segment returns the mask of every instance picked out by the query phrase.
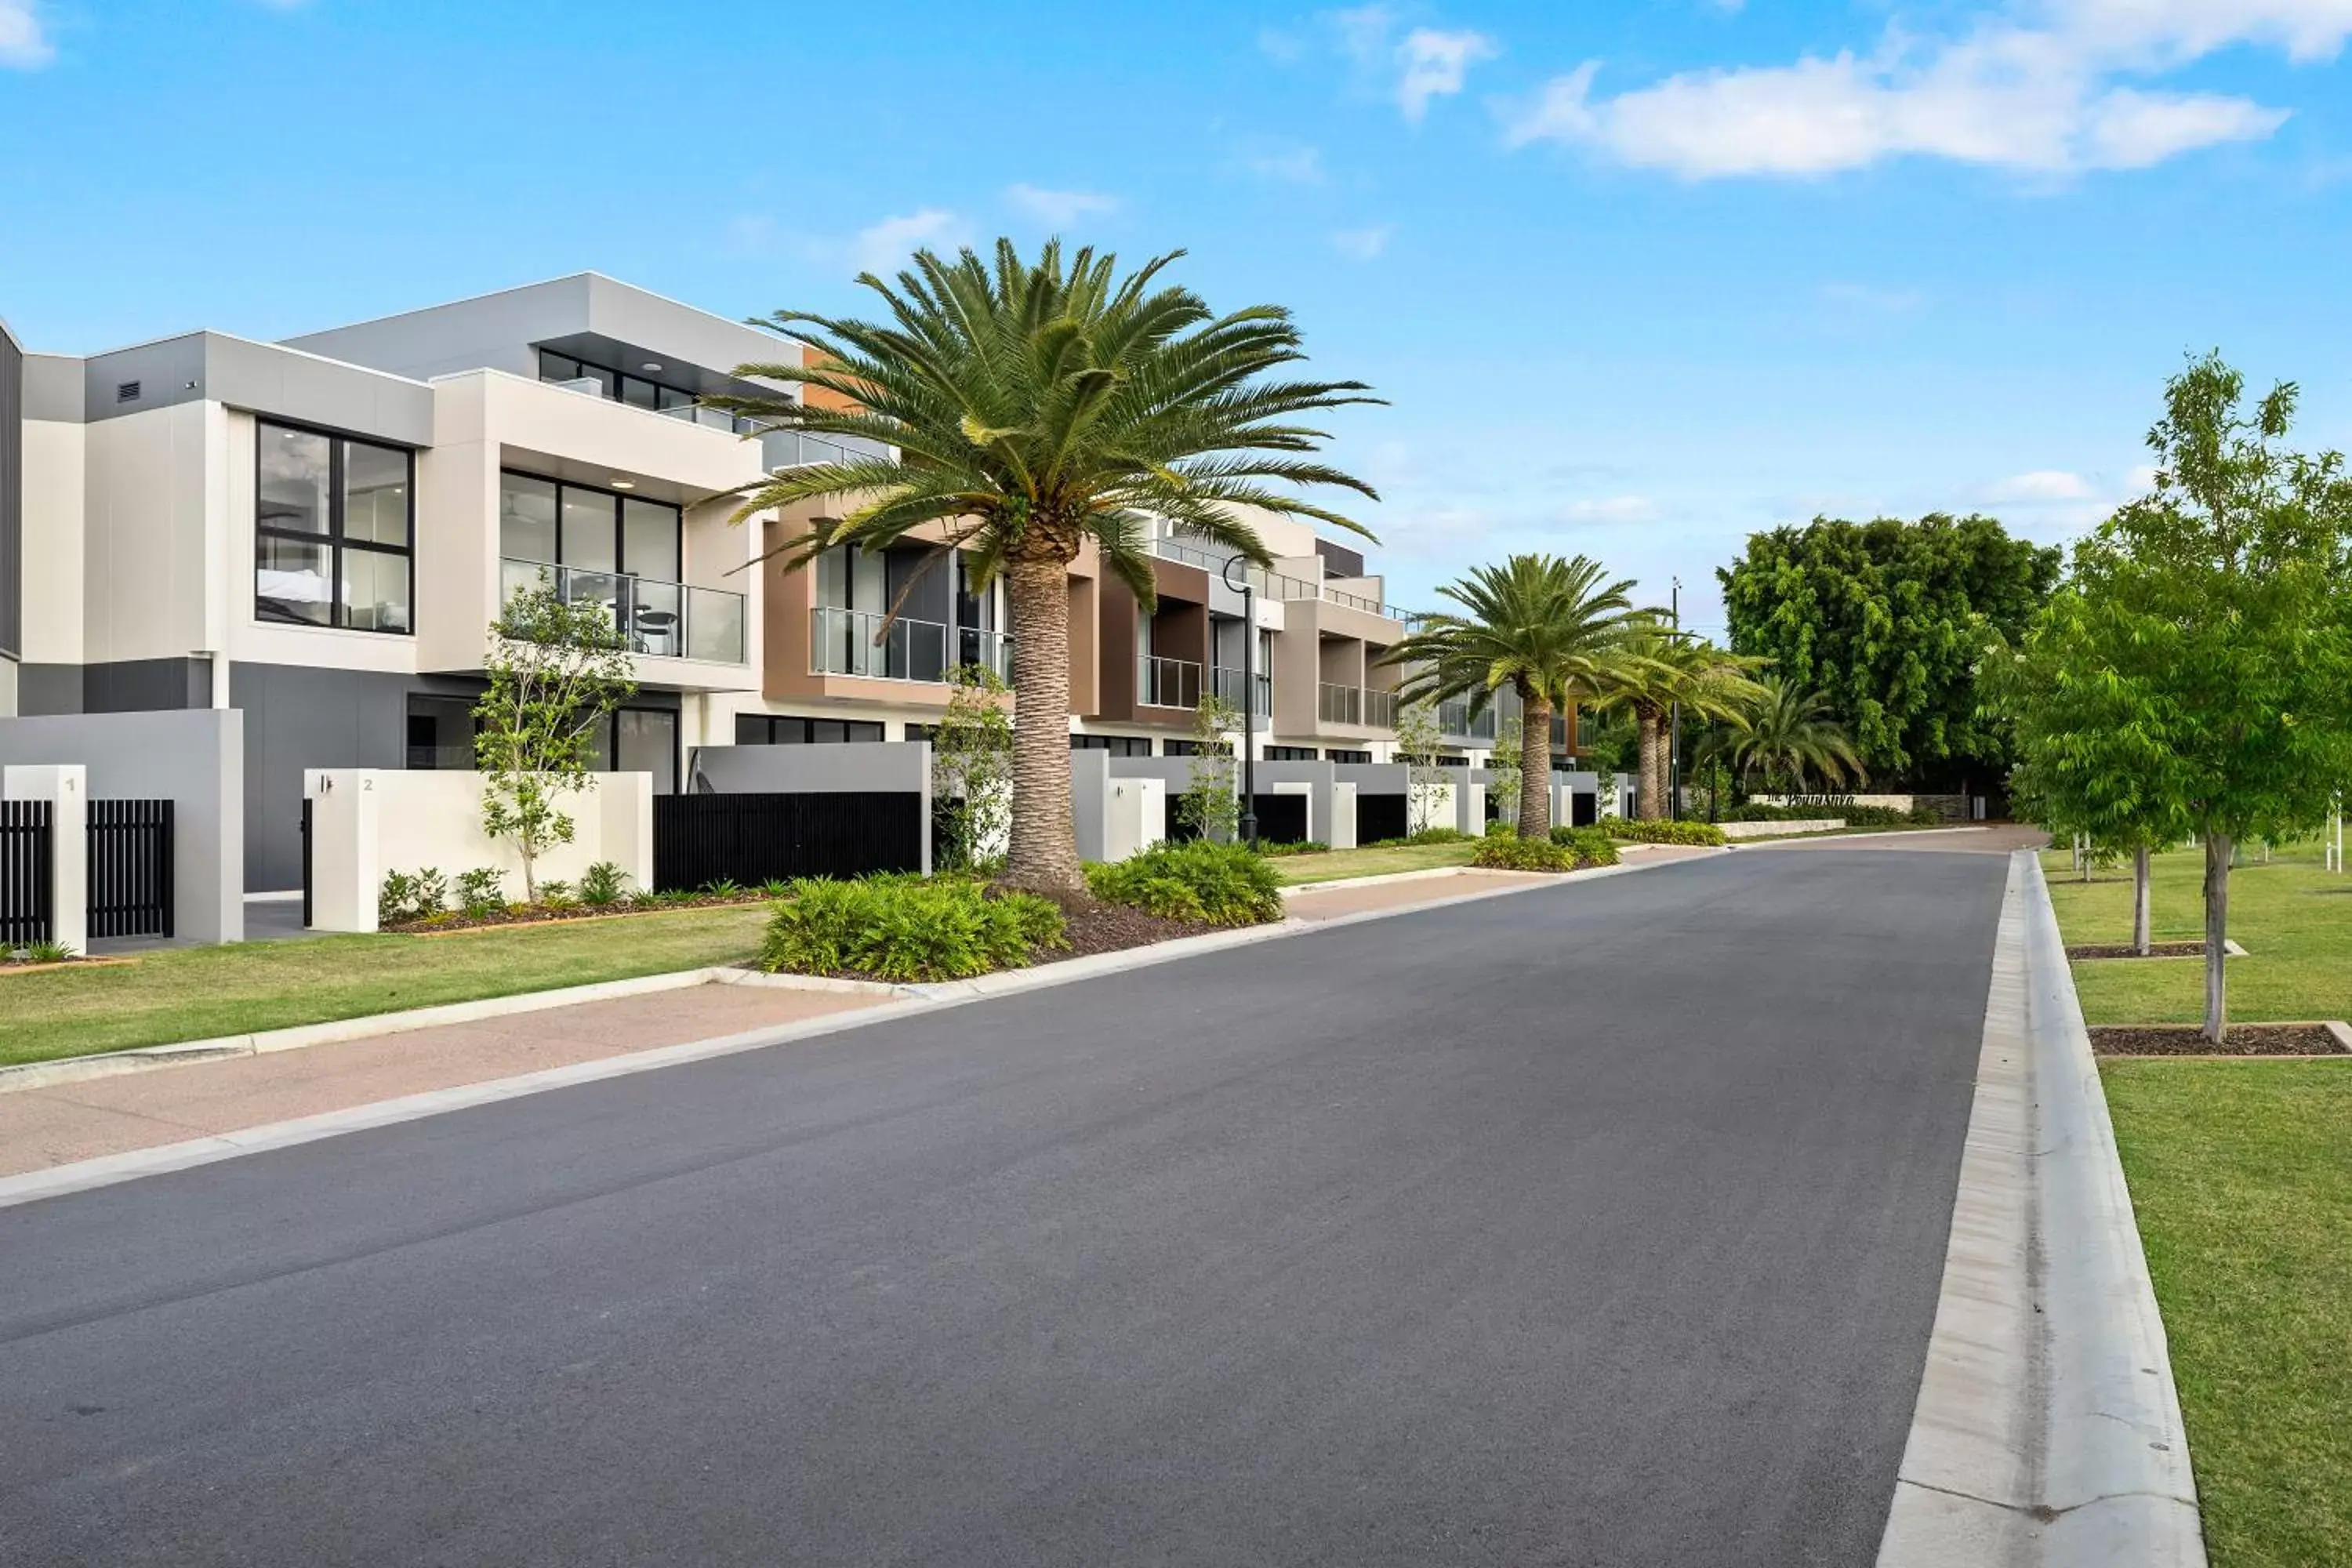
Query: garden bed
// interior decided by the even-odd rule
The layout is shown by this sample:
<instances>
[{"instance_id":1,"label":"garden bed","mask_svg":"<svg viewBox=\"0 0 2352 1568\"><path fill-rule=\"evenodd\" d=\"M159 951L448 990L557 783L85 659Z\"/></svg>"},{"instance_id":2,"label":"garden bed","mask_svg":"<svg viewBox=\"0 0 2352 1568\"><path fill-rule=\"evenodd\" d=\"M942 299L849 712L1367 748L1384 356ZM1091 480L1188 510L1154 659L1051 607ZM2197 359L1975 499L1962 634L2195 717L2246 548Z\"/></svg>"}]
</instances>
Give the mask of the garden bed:
<instances>
[{"instance_id":1,"label":"garden bed","mask_svg":"<svg viewBox=\"0 0 2352 1568\"><path fill-rule=\"evenodd\" d=\"M2089 1033L2095 1055L2105 1057L2297 1057L2352 1055L2326 1024L2316 1023L2235 1024L2226 1028L2223 1044L2217 1046L2205 1038L2196 1025L2130 1025L2090 1026Z\"/></svg>"},{"instance_id":2,"label":"garden bed","mask_svg":"<svg viewBox=\"0 0 2352 1568\"><path fill-rule=\"evenodd\" d=\"M1227 929L1206 921L1170 918L1126 905L1112 903L1077 895L1066 895L1054 900L1064 913L1068 948L1046 956L1045 961L1126 950L1184 937L1208 934Z\"/></svg>"},{"instance_id":3,"label":"garden bed","mask_svg":"<svg viewBox=\"0 0 2352 1568\"><path fill-rule=\"evenodd\" d=\"M679 893L642 897L606 905L572 904L517 904L470 913L458 910L383 926L381 930L388 933L419 935L446 934L471 931L565 922L623 916L756 905L781 895L755 889L726 893Z\"/></svg>"},{"instance_id":4,"label":"garden bed","mask_svg":"<svg viewBox=\"0 0 2352 1568\"><path fill-rule=\"evenodd\" d=\"M2066 953L2068 959L2100 961L2139 958L2177 959L2202 958L2205 951L2203 941L2153 942L2147 954L2137 953L2129 944L2086 944L2067 947ZM2231 939L2224 947L2227 957L2243 957L2247 951Z\"/></svg>"}]
</instances>

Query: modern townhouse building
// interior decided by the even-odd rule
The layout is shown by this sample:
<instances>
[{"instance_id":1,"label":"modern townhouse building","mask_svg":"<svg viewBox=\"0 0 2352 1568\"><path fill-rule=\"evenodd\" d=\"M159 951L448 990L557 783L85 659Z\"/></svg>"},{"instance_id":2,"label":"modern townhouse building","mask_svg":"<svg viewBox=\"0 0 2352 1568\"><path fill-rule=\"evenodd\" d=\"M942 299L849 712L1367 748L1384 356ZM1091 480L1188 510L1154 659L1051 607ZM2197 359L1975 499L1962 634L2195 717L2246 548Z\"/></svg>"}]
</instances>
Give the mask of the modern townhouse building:
<instances>
[{"instance_id":1,"label":"modern townhouse building","mask_svg":"<svg viewBox=\"0 0 2352 1568\"><path fill-rule=\"evenodd\" d=\"M839 456L840 444L789 431L754 429L700 400L778 390L735 375L744 363L797 363L791 342L595 274L582 274L272 342L208 330L89 355L27 352L0 325L0 716L229 707L244 710L246 887L258 892L299 885L304 769L467 767L491 620L516 585L541 580L609 607L632 647L639 693L599 737L603 765L652 773L657 793L685 789L695 747L919 739L947 706L950 669L975 663L1011 674L1003 585L982 585L934 534L883 552L842 548L803 565L770 553L807 526L812 510L730 527L736 495L773 470ZM1206 697L1249 713L1252 743L1265 760L1391 761L1401 671L1379 661L1409 626L1358 550L1284 517L1256 516L1274 561L1261 569L1172 529L1152 538L1153 613L1088 550L1070 571L1072 744L1137 755L1182 754ZM1499 716L1441 711L1448 760L1483 763ZM1572 719L1555 730L1555 752L1573 750Z\"/></svg>"}]
</instances>

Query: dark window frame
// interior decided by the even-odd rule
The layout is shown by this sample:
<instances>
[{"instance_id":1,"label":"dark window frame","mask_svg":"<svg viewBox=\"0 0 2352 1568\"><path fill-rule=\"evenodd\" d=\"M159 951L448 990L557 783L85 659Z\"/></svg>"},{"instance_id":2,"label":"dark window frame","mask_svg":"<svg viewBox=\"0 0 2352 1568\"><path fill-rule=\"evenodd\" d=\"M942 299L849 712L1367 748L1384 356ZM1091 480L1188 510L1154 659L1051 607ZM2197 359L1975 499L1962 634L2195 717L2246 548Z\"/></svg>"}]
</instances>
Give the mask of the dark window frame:
<instances>
[{"instance_id":1,"label":"dark window frame","mask_svg":"<svg viewBox=\"0 0 2352 1568\"><path fill-rule=\"evenodd\" d=\"M646 581L684 584L685 552L683 506L635 493L567 479L503 464L499 469L501 479L511 476L555 487L556 561L538 563L596 574L604 570L565 563L563 493L567 489L605 495L614 500L614 567L610 574L616 576L642 576L628 564L625 502L635 500L670 510L675 522L675 568L680 574L675 578L649 577ZM502 539L499 552L504 556Z\"/></svg>"},{"instance_id":2,"label":"dark window frame","mask_svg":"<svg viewBox=\"0 0 2352 1568\"><path fill-rule=\"evenodd\" d=\"M610 378L613 391L609 396L600 392L600 399L656 411L668 407L691 405L701 400L698 393L635 373L627 373L551 348L534 345L539 360L539 381L550 384L587 378L583 374L592 370ZM631 402L626 395L625 384L632 382L655 388L656 400L651 405ZM546 361L551 358L566 362L583 374L568 377L550 376ZM664 392L674 394L685 401L678 404L662 404L659 395Z\"/></svg>"},{"instance_id":3,"label":"dark window frame","mask_svg":"<svg viewBox=\"0 0 2352 1568\"><path fill-rule=\"evenodd\" d=\"M259 589L259 550L256 548L254 610L255 619L270 625L415 637L417 614L415 593L416 500L415 449L291 421L257 416L254 458L254 531L257 541L265 536L315 546L324 542L330 546L331 614L326 626L292 616L272 614L265 607ZM320 437L329 442L328 532L321 534L268 525L262 521L262 457L267 433L286 431ZM386 546L373 541L347 541L344 495L348 447L355 445L400 455L406 468L402 490L405 505L405 547ZM345 595L344 553L350 548L405 562L407 626L397 628L351 626Z\"/></svg>"},{"instance_id":4,"label":"dark window frame","mask_svg":"<svg viewBox=\"0 0 2352 1568\"><path fill-rule=\"evenodd\" d=\"M1288 745L1268 744L1261 753L1261 761L1319 761L1316 748Z\"/></svg>"},{"instance_id":5,"label":"dark window frame","mask_svg":"<svg viewBox=\"0 0 2352 1568\"><path fill-rule=\"evenodd\" d=\"M788 744L882 743L887 733L882 721L843 718L832 715L777 715L751 712L737 713L737 744ZM818 739L815 727L820 724L840 724L844 729L841 737ZM745 725L754 725L764 731L764 738L745 740ZM799 734L792 741L779 739L786 726L799 726Z\"/></svg>"},{"instance_id":6,"label":"dark window frame","mask_svg":"<svg viewBox=\"0 0 2352 1568\"><path fill-rule=\"evenodd\" d=\"M1153 738L1073 732L1069 740L1072 751L1102 750L1118 755L1131 757L1154 755Z\"/></svg>"}]
</instances>

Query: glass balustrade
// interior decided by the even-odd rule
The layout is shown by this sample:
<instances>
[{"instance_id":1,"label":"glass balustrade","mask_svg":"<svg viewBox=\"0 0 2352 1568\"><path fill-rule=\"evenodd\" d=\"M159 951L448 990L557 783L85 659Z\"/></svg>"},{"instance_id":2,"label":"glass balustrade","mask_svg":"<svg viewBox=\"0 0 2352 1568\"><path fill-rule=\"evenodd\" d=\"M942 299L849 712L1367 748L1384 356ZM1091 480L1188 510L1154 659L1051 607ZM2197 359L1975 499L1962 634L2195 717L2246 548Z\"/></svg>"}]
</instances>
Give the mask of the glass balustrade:
<instances>
[{"instance_id":1,"label":"glass balustrade","mask_svg":"<svg viewBox=\"0 0 2352 1568\"><path fill-rule=\"evenodd\" d=\"M1139 656L1138 702L1151 706L1192 710L1200 707L1202 667L1197 662L1142 654Z\"/></svg>"},{"instance_id":2,"label":"glass balustrade","mask_svg":"<svg viewBox=\"0 0 2352 1568\"><path fill-rule=\"evenodd\" d=\"M501 561L502 600L536 584L551 585L566 604L595 603L606 608L632 652L740 665L745 658L746 600L741 594L627 574L507 558Z\"/></svg>"},{"instance_id":3,"label":"glass balustrade","mask_svg":"<svg viewBox=\"0 0 2352 1568\"><path fill-rule=\"evenodd\" d=\"M1213 689L1218 701L1237 713L1244 710L1244 672L1240 668L1219 666L1213 670ZM1260 716L1270 715L1272 710L1272 684L1270 673L1264 670L1251 671L1256 689L1256 700L1250 710Z\"/></svg>"},{"instance_id":4,"label":"glass balustrade","mask_svg":"<svg viewBox=\"0 0 2352 1568\"><path fill-rule=\"evenodd\" d=\"M954 668L977 665L1009 681L1012 674L1012 638L1006 634L904 617L891 618L879 613L819 606L812 610L811 673L942 683Z\"/></svg>"}]
</instances>

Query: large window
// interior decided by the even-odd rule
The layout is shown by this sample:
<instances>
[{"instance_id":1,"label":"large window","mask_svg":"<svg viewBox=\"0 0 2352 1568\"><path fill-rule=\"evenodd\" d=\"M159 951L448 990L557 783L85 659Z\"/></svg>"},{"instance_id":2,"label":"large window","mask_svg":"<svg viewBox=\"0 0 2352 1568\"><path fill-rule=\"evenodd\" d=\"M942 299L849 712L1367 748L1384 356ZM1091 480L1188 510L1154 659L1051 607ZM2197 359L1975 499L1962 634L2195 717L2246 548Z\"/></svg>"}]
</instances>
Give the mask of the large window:
<instances>
[{"instance_id":1,"label":"large window","mask_svg":"<svg viewBox=\"0 0 2352 1568\"><path fill-rule=\"evenodd\" d=\"M682 523L681 509L667 503L513 471L503 471L500 478L500 554L507 559L574 568L583 572L628 575L661 583L677 583L680 577Z\"/></svg>"},{"instance_id":2,"label":"large window","mask_svg":"<svg viewBox=\"0 0 2352 1568\"><path fill-rule=\"evenodd\" d=\"M737 714L737 744L810 744L883 742L884 727L881 721L740 713Z\"/></svg>"},{"instance_id":3,"label":"large window","mask_svg":"<svg viewBox=\"0 0 2352 1568\"><path fill-rule=\"evenodd\" d=\"M1119 756L1146 757L1153 754L1152 738L1082 733L1074 732L1070 737L1071 750L1104 750Z\"/></svg>"},{"instance_id":4,"label":"large window","mask_svg":"<svg viewBox=\"0 0 2352 1568\"><path fill-rule=\"evenodd\" d=\"M694 394L674 386L627 374L550 350L540 350L540 377L542 382L573 384L583 382L594 382L599 395L644 408L667 409L689 406L697 401Z\"/></svg>"},{"instance_id":5,"label":"large window","mask_svg":"<svg viewBox=\"0 0 2352 1568\"><path fill-rule=\"evenodd\" d=\"M402 634L412 632L414 456L406 450L264 422L257 424L256 614L261 620Z\"/></svg>"}]
</instances>

